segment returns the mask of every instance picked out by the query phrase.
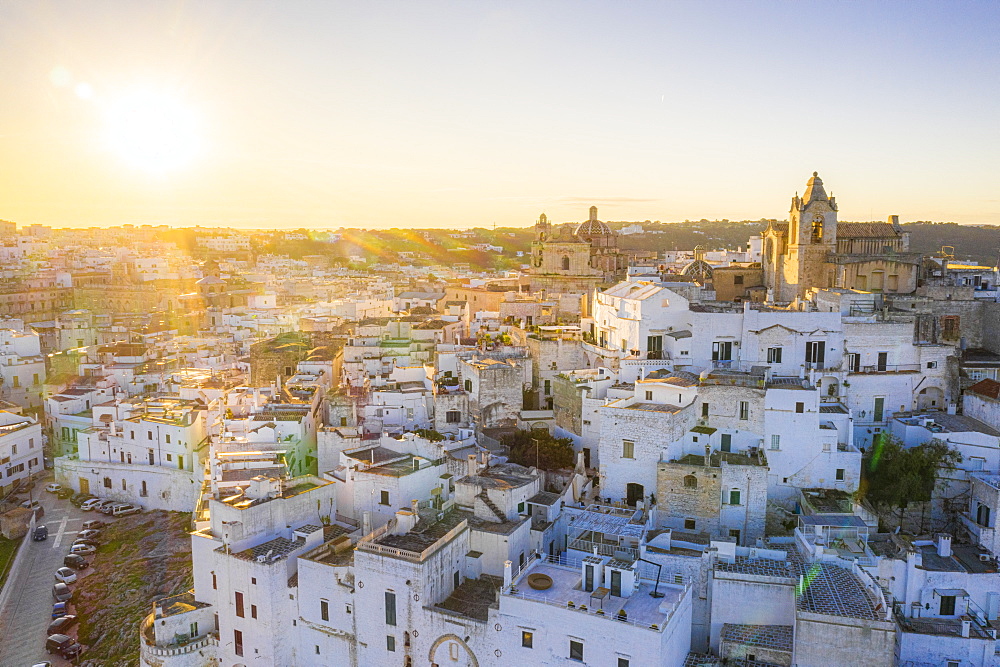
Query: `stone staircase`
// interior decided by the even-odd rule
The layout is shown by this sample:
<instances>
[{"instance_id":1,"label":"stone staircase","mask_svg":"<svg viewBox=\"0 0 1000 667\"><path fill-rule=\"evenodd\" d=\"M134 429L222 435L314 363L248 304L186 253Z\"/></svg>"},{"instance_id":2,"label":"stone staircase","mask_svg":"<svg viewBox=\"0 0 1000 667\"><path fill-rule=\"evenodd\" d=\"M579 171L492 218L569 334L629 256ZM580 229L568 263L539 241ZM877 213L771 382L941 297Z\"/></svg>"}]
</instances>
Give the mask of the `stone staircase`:
<instances>
[{"instance_id":1,"label":"stone staircase","mask_svg":"<svg viewBox=\"0 0 1000 667\"><path fill-rule=\"evenodd\" d=\"M482 500L485 505L490 509L500 522L506 522L507 518L503 513L488 496L485 490L481 490L479 494L476 497Z\"/></svg>"}]
</instances>

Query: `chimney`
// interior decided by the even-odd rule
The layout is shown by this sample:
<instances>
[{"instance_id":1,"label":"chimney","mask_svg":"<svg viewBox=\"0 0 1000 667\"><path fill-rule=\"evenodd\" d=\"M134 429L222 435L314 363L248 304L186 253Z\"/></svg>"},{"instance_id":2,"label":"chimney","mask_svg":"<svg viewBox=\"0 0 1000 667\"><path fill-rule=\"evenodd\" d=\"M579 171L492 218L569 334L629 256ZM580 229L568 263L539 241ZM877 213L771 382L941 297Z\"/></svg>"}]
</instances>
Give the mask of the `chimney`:
<instances>
[{"instance_id":1,"label":"chimney","mask_svg":"<svg viewBox=\"0 0 1000 667\"><path fill-rule=\"evenodd\" d=\"M899 220L899 215L890 215L888 218L888 222L892 227L898 231L900 227Z\"/></svg>"},{"instance_id":2,"label":"chimney","mask_svg":"<svg viewBox=\"0 0 1000 667\"><path fill-rule=\"evenodd\" d=\"M419 516L419 500L415 499L411 499L411 510L415 516Z\"/></svg>"},{"instance_id":3,"label":"chimney","mask_svg":"<svg viewBox=\"0 0 1000 667\"><path fill-rule=\"evenodd\" d=\"M938 556L946 559L952 555L951 542L952 538L950 534L940 533L936 535L936 548Z\"/></svg>"},{"instance_id":4,"label":"chimney","mask_svg":"<svg viewBox=\"0 0 1000 667\"><path fill-rule=\"evenodd\" d=\"M477 461L477 456L474 454L469 454L467 462L467 475L471 476L475 476L478 470Z\"/></svg>"},{"instance_id":5,"label":"chimney","mask_svg":"<svg viewBox=\"0 0 1000 667\"><path fill-rule=\"evenodd\" d=\"M711 467L711 449L709 445L705 445L705 454L704 463L705 467Z\"/></svg>"},{"instance_id":6,"label":"chimney","mask_svg":"<svg viewBox=\"0 0 1000 667\"><path fill-rule=\"evenodd\" d=\"M971 624L971 620L963 620L961 628L961 635L963 638L967 638L970 636Z\"/></svg>"},{"instance_id":7,"label":"chimney","mask_svg":"<svg viewBox=\"0 0 1000 667\"><path fill-rule=\"evenodd\" d=\"M509 588L512 582L512 561L506 560L504 563L504 589Z\"/></svg>"}]
</instances>

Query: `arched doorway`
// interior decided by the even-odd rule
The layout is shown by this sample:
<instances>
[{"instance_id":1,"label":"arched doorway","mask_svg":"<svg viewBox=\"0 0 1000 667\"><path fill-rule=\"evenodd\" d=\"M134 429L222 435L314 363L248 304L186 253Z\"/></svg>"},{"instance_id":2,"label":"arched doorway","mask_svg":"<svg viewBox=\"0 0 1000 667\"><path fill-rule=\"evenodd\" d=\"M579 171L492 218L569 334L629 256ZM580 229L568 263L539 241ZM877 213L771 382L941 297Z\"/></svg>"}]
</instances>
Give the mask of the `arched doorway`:
<instances>
[{"instance_id":1,"label":"arched doorway","mask_svg":"<svg viewBox=\"0 0 1000 667\"><path fill-rule=\"evenodd\" d=\"M940 410L944 409L945 405L944 393L939 387L926 387L919 392L917 396L916 407L919 410Z\"/></svg>"}]
</instances>

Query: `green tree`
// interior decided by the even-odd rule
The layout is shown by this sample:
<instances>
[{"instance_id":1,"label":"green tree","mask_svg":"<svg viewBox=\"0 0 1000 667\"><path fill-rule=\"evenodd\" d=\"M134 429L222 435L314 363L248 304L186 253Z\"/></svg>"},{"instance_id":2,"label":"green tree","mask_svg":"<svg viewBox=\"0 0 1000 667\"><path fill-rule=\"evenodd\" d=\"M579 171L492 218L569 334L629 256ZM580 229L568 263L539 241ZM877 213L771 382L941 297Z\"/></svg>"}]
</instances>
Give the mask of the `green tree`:
<instances>
[{"instance_id":1,"label":"green tree","mask_svg":"<svg viewBox=\"0 0 1000 667\"><path fill-rule=\"evenodd\" d=\"M946 443L936 439L915 447L906 448L900 439L891 435L880 434L875 439L872 447L863 460L861 481L857 495L859 499L865 499L878 510L905 510L909 503L927 501L931 499L937 475L941 469L953 469L962 459L961 454Z\"/></svg>"},{"instance_id":2,"label":"green tree","mask_svg":"<svg viewBox=\"0 0 1000 667\"><path fill-rule=\"evenodd\" d=\"M573 467L574 455L571 438L556 438L544 430L520 430L515 433L503 438L502 442L510 448L509 461L528 467L537 467L544 470L554 470Z\"/></svg>"}]
</instances>

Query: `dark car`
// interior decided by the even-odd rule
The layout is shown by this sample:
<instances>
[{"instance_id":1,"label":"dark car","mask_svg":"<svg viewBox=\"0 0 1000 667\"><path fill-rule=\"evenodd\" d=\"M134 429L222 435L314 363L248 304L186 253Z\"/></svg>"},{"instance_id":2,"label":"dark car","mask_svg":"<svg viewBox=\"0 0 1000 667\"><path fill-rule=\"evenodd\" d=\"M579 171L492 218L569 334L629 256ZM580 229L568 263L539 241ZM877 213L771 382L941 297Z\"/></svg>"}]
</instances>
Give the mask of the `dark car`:
<instances>
[{"instance_id":1,"label":"dark car","mask_svg":"<svg viewBox=\"0 0 1000 667\"><path fill-rule=\"evenodd\" d=\"M32 535L32 539L35 541L43 541L47 539L48 535L48 530L46 525L36 525L36 526Z\"/></svg>"},{"instance_id":2,"label":"dark car","mask_svg":"<svg viewBox=\"0 0 1000 667\"><path fill-rule=\"evenodd\" d=\"M100 542L93 538L77 538L74 542L74 544L82 544L89 545L95 547L100 546Z\"/></svg>"},{"instance_id":3,"label":"dark car","mask_svg":"<svg viewBox=\"0 0 1000 667\"><path fill-rule=\"evenodd\" d=\"M100 531L102 529L107 525L105 522L98 520L87 520L82 525L82 530L96 530Z\"/></svg>"},{"instance_id":4,"label":"dark car","mask_svg":"<svg viewBox=\"0 0 1000 667\"><path fill-rule=\"evenodd\" d=\"M72 592L67 584L60 582L54 585L52 591L53 598L58 602L65 602L70 600L72 596Z\"/></svg>"},{"instance_id":5,"label":"dark car","mask_svg":"<svg viewBox=\"0 0 1000 667\"><path fill-rule=\"evenodd\" d=\"M78 554L69 554L64 557L64 566L78 570L82 570L88 568L88 562L84 557Z\"/></svg>"},{"instance_id":6,"label":"dark car","mask_svg":"<svg viewBox=\"0 0 1000 667\"><path fill-rule=\"evenodd\" d=\"M58 602L53 605L53 609L51 618L54 619L68 614L68 602Z\"/></svg>"},{"instance_id":7,"label":"dark car","mask_svg":"<svg viewBox=\"0 0 1000 667\"><path fill-rule=\"evenodd\" d=\"M76 615L66 615L57 618L52 621L48 627L48 632L50 635L63 633L74 625L77 621Z\"/></svg>"},{"instance_id":8,"label":"dark car","mask_svg":"<svg viewBox=\"0 0 1000 667\"><path fill-rule=\"evenodd\" d=\"M46 645L46 651L50 654L54 653L68 659L77 656L82 650L82 646L77 642L68 636L61 634L53 634L47 638Z\"/></svg>"},{"instance_id":9,"label":"dark car","mask_svg":"<svg viewBox=\"0 0 1000 667\"><path fill-rule=\"evenodd\" d=\"M66 499L71 498L74 494L73 490L65 487L60 490L56 492L56 496L61 499Z\"/></svg>"},{"instance_id":10,"label":"dark car","mask_svg":"<svg viewBox=\"0 0 1000 667\"><path fill-rule=\"evenodd\" d=\"M85 493L79 493L73 495L70 499L71 504L72 504L76 507L80 507L85 501L95 497L93 494Z\"/></svg>"}]
</instances>

